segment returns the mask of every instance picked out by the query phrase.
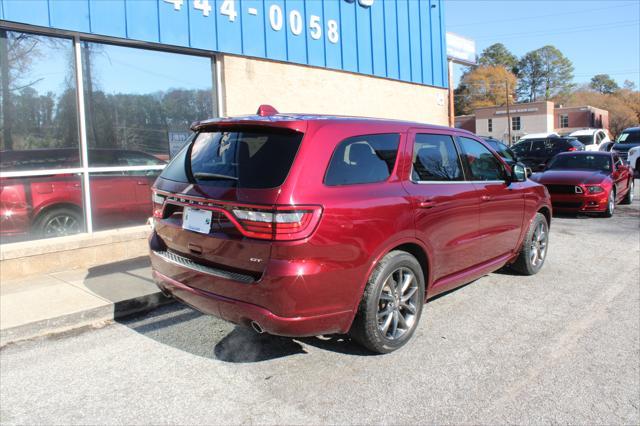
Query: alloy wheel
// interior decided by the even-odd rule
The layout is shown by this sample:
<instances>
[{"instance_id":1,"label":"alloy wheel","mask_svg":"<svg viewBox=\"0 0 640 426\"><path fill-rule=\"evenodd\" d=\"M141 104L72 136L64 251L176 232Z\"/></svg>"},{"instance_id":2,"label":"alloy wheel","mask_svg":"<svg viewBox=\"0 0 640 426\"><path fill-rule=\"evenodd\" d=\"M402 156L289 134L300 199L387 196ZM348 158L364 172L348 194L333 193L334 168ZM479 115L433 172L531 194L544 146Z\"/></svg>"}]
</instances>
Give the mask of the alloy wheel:
<instances>
[{"instance_id":1,"label":"alloy wheel","mask_svg":"<svg viewBox=\"0 0 640 426\"><path fill-rule=\"evenodd\" d=\"M79 233L80 231L80 225L77 219L71 215L67 214L59 214L49 219L45 224L43 228L45 237L64 236Z\"/></svg>"},{"instance_id":2,"label":"alloy wheel","mask_svg":"<svg viewBox=\"0 0 640 426\"><path fill-rule=\"evenodd\" d=\"M548 236L547 228L545 222L541 222L537 225L533 234L531 242L530 259L532 266L537 267L542 264L545 258L547 250Z\"/></svg>"},{"instance_id":3,"label":"alloy wheel","mask_svg":"<svg viewBox=\"0 0 640 426\"><path fill-rule=\"evenodd\" d=\"M399 338L412 329L416 322L416 315L420 296L419 291L418 281L412 270L402 267L395 270L386 278L382 287L378 302L377 320L380 333L388 340L394 340Z\"/></svg>"}]
</instances>

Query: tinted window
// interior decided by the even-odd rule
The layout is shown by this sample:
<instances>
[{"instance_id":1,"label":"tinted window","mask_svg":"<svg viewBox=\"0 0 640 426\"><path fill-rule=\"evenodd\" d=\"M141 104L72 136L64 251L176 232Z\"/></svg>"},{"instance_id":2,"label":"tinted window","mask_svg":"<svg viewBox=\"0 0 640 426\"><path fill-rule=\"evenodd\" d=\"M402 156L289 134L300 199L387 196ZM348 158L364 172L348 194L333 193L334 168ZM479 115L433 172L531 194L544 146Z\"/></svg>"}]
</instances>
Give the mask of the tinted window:
<instances>
[{"instance_id":1,"label":"tinted window","mask_svg":"<svg viewBox=\"0 0 640 426\"><path fill-rule=\"evenodd\" d=\"M611 163L611 158L607 155L564 154L555 157L551 162L547 168L550 169L567 169L574 170L581 169L588 170L611 171L612 168Z\"/></svg>"},{"instance_id":2,"label":"tinted window","mask_svg":"<svg viewBox=\"0 0 640 426\"><path fill-rule=\"evenodd\" d=\"M382 134L378 135L368 135L349 138L341 142L334 152L325 177L325 184L331 186L379 182L387 180L394 167L397 155L399 139L399 134Z\"/></svg>"},{"instance_id":3,"label":"tinted window","mask_svg":"<svg viewBox=\"0 0 640 426\"><path fill-rule=\"evenodd\" d=\"M530 155L535 156L546 156L548 151L550 152L551 150L549 146L551 143L544 139L535 139L531 141L531 148Z\"/></svg>"},{"instance_id":4,"label":"tinted window","mask_svg":"<svg viewBox=\"0 0 640 426\"><path fill-rule=\"evenodd\" d=\"M504 180L504 174L502 165L486 147L477 141L468 138L460 137L459 139L461 148L469 170L471 175L469 180L479 180L483 181L494 180Z\"/></svg>"},{"instance_id":5,"label":"tinted window","mask_svg":"<svg viewBox=\"0 0 640 426\"><path fill-rule=\"evenodd\" d=\"M486 140L487 143L502 157L508 160L515 161L514 155L513 154L511 150L505 145L495 140Z\"/></svg>"},{"instance_id":6,"label":"tinted window","mask_svg":"<svg viewBox=\"0 0 640 426\"><path fill-rule=\"evenodd\" d=\"M581 135L577 136L573 136L585 145L589 145L594 143L593 136L591 135ZM596 143L599 143L601 139L599 133L597 137Z\"/></svg>"},{"instance_id":7,"label":"tinted window","mask_svg":"<svg viewBox=\"0 0 640 426\"><path fill-rule=\"evenodd\" d=\"M455 181L464 179L459 157L452 137L447 135L417 134L415 140L413 150L413 161L412 180L417 181Z\"/></svg>"},{"instance_id":8,"label":"tinted window","mask_svg":"<svg viewBox=\"0 0 640 426\"><path fill-rule=\"evenodd\" d=\"M519 156L525 155L530 151L531 147L531 141L524 141L518 143L511 148L514 153Z\"/></svg>"},{"instance_id":9,"label":"tinted window","mask_svg":"<svg viewBox=\"0 0 640 426\"><path fill-rule=\"evenodd\" d=\"M640 131L626 131L622 133L621 133L617 140L615 141L618 143L640 143Z\"/></svg>"},{"instance_id":10,"label":"tinted window","mask_svg":"<svg viewBox=\"0 0 640 426\"><path fill-rule=\"evenodd\" d=\"M180 152L163 173L161 177L173 180L180 180L184 176L191 177L190 181L212 186L230 186L244 188L273 188L282 185L290 169L302 138L302 133L262 130L248 131L232 130L221 132L216 131L199 133L191 145L189 150Z\"/></svg>"}]
</instances>

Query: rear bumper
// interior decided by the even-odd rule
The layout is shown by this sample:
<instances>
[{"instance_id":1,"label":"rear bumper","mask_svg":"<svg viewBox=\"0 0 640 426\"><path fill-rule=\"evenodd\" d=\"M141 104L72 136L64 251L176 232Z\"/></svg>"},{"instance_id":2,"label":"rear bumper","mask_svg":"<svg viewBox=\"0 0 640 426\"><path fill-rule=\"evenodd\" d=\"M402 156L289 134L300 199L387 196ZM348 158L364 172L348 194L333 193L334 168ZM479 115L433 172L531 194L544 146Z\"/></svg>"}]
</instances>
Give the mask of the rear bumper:
<instances>
[{"instance_id":1,"label":"rear bumper","mask_svg":"<svg viewBox=\"0 0 640 426\"><path fill-rule=\"evenodd\" d=\"M348 330L353 315L351 311L340 312L311 316L283 317L277 315L265 308L249 303L215 294L194 288L166 276L154 270L153 275L155 282L163 292L204 313L218 317L233 323L248 326L253 322L257 322L265 332L276 335L295 337L312 336L324 334L343 333Z\"/></svg>"}]
</instances>

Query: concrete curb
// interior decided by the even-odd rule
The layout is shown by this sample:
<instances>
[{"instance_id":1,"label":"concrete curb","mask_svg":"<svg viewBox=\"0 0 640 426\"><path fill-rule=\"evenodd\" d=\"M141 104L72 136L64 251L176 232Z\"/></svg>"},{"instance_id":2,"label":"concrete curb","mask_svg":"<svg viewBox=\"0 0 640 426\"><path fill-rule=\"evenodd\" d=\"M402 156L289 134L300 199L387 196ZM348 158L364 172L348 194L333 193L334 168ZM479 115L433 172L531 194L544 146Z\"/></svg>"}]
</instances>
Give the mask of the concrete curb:
<instances>
[{"instance_id":1,"label":"concrete curb","mask_svg":"<svg viewBox=\"0 0 640 426\"><path fill-rule=\"evenodd\" d=\"M158 292L105 305L60 316L0 330L0 347L10 344L39 337L67 332L76 329L116 320L132 315L150 311L162 305L172 302L174 300L167 297Z\"/></svg>"}]
</instances>

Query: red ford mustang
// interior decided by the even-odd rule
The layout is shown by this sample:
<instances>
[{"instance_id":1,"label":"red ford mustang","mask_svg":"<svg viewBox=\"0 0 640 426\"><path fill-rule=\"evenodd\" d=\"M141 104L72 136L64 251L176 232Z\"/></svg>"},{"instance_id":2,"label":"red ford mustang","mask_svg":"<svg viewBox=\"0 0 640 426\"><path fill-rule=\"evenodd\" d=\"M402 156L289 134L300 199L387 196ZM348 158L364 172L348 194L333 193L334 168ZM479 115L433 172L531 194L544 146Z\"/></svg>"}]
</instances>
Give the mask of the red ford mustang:
<instances>
[{"instance_id":1,"label":"red ford mustang","mask_svg":"<svg viewBox=\"0 0 640 426\"><path fill-rule=\"evenodd\" d=\"M584 151L562 153L556 156L550 163L543 172L534 174L531 179L546 186L551 196L554 211L591 212L603 213L607 217L611 217L614 211L616 203L630 204L633 199L633 174L617 155L610 152L600 152Z\"/></svg>"}]
</instances>

